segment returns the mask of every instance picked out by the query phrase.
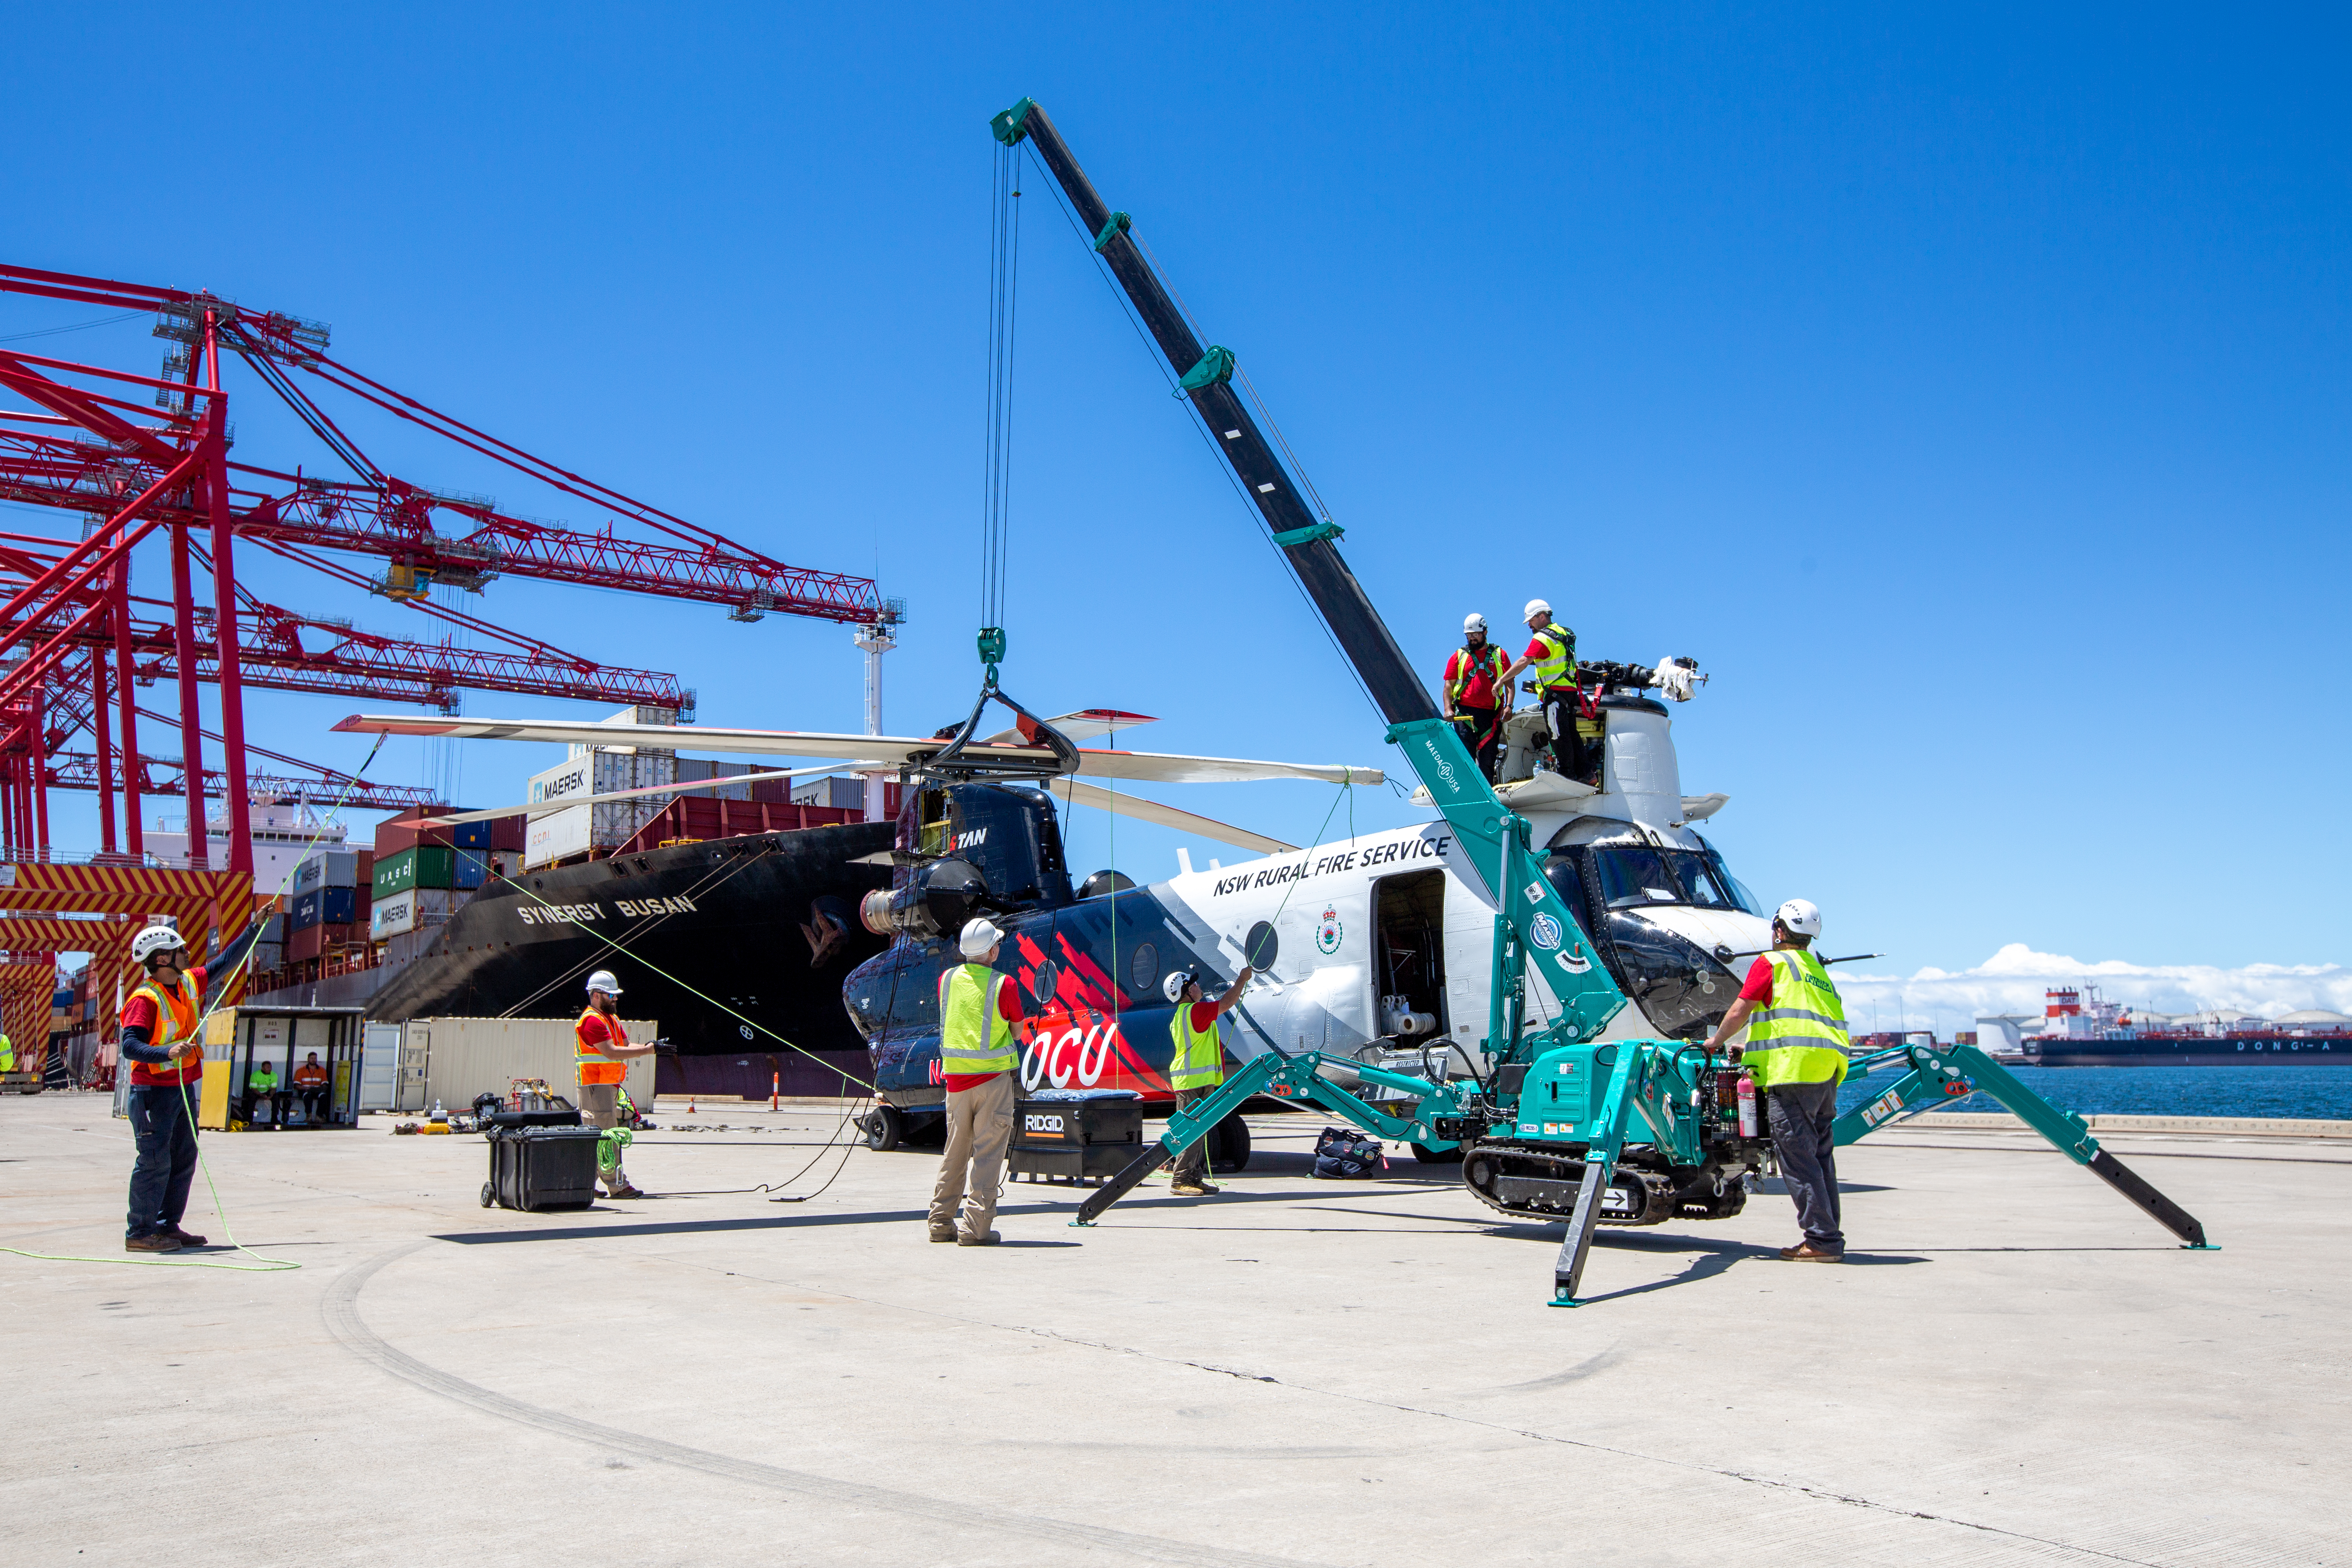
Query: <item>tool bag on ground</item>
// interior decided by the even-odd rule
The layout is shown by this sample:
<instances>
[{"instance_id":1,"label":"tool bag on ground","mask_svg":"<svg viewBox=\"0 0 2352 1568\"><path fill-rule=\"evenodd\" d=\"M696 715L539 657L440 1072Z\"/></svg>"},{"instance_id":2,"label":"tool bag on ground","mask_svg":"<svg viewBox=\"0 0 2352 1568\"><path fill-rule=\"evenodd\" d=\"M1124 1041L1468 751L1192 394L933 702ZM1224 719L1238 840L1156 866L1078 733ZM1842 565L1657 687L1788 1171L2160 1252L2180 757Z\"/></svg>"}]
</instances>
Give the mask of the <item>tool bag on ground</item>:
<instances>
[{"instance_id":1,"label":"tool bag on ground","mask_svg":"<svg viewBox=\"0 0 2352 1568\"><path fill-rule=\"evenodd\" d=\"M1312 1175L1325 1179L1363 1179L1381 1173L1386 1170L1385 1146L1378 1140L1349 1127L1328 1126L1318 1134Z\"/></svg>"},{"instance_id":2,"label":"tool bag on ground","mask_svg":"<svg viewBox=\"0 0 2352 1568\"><path fill-rule=\"evenodd\" d=\"M489 1152L489 1178L481 1191L481 1204L532 1212L568 1207L584 1207L595 1202L599 1152L603 1138L597 1128L580 1126L486 1128L485 1138Z\"/></svg>"}]
</instances>

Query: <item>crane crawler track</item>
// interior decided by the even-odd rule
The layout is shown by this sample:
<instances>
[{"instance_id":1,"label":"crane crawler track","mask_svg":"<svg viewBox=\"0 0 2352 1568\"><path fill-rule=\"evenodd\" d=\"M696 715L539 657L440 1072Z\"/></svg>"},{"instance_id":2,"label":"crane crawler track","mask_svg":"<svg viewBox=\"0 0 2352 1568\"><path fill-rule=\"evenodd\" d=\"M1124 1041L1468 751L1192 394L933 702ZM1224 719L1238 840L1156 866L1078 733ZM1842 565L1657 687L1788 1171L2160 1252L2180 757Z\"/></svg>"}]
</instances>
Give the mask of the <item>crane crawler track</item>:
<instances>
[{"instance_id":1,"label":"crane crawler track","mask_svg":"<svg viewBox=\"0 0 2352 1568\"><path fill-rule=\"evenodd\" d=\"M1587 1169L1583 1154L1550 1145L1496 1140L1477 1142L1464 1152L1464 1185L1489 1207L1516 1218L1564 1222L1571 1214ZM1717 1192L1715 1171L1670 1171L1645 1166L1638 1158L1647 1151L1629 1150L1614 1173L1598 1216L1598 1224L1624 1226L1654 1226L1674 1218L1707 1219L1730 1217L1741 1211L1748 1193L1738 1171L1725 1173Z\"/></svg>"}]
</instances>

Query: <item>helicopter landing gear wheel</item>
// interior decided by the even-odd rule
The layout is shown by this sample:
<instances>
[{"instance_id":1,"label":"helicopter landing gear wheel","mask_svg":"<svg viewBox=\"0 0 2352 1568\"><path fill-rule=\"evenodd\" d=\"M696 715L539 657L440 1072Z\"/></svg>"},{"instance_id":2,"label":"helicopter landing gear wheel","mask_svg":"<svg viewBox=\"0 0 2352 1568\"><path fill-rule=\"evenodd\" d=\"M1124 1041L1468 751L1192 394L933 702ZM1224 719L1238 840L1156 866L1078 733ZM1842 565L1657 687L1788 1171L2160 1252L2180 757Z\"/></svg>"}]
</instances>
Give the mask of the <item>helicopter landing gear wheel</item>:
<instances>
[{"instance_id":1,"label":"helicopter landing gear wheel","mask_svg":"<svg viewBox=\"0 0 2352 1568\"><path fill-rule=\"evenodd\" d=\"M1251 1157L1252 1148L1249 1130L1240 1115L1230 1115L1215 1125L1206 1136L1208 1164L1213 1173L1227 1174L1244 1170Z\"/></svg>"},{"instance_id":2,"label":"helicopter landing gear wheel","mask_svg":"<svg viewBox=\"0 0 2352 1568\"><path fill-rule=\"evenodd\" d=\"M866 1145L873 1150L886 1152L898 1148L905 1135L905 1118L896 1107L884 1105L877 1107L861 1121L860 1125L865 1134Z\"/></svg>"}]
</instances>

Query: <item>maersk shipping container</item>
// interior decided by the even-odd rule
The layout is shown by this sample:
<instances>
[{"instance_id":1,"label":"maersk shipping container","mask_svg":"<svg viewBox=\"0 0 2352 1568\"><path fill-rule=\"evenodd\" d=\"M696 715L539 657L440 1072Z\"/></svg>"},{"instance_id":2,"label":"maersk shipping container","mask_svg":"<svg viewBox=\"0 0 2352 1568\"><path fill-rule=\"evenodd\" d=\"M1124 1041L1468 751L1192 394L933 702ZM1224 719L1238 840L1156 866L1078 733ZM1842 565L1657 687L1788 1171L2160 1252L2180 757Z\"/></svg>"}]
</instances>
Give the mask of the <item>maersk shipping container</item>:
<instances>
[{"instance_id":1,"label":"maersk shipping container","mask_svg":"<svg viewBox=\"0 0 2352 1568\"><path fill-rule=\"evenodd\" d=\"M370 940L383 941L417 929L446 923L454 910L457 897L448 889L412 889L374 903L370 919Z\"/></svg>"},{"instance_id":2,"label":"maersk shipping container","mask_svg":"<svg viewBox=\"0 0 2352 1568\"><path fill-rule=\"evenodd\" d=\"M327 848L315 851L297 865L290 888L296 895L323 887L355 888L366 875L367 853L354 848Z\"/></svg>"},{"instance_id":3,"label":"maersk shipping container","mask_svg":"<svg viewBox=\"0 0 2352 1568\"><path fill-rule=\"evenodd\" d=\"M425 1104L437 1102L451 1110L469 1108L477 1096L488 1091L504 1099L516 1079L542 1079L552 1091L578 1104L572 1019L440 1018L411 1019L404 1026L404 1044L413 1051L421 1040L425 1046ZM656 1058L647 1056L629 1061L625 1086L639 1108L649 1112L653 1105ZM649 1020L624 1020L624 1029L633 1044L644 1044L658 1037L659 1026Z\"/></svg>"}]
</instances>

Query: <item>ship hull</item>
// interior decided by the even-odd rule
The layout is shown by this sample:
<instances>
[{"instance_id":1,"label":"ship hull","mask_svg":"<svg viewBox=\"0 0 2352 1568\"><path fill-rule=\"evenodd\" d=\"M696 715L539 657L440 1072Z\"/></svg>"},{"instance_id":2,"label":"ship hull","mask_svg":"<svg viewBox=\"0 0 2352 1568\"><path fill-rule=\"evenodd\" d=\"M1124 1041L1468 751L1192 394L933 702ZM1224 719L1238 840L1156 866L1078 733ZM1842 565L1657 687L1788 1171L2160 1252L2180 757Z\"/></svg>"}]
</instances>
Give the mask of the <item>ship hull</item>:
<instances>
[{"instance_id":1,"label":"ship hull","mask_svg":"<svg viewBox=\"0 0 2352 1568\"><path fill-rule=\"evenodd\" d=\"M526 874L485 889L462 906L427 948L387 975L365 1005L368 1018L389 1021L434 1016L571 1016L583 1005L587 975L609 968L624 986L623 1014L655 1019L679 1056L663 1063L662 1086L709 1093L840 1092L871 1079L866 1052L842 1004L843 978L886 946L855 920L864 892L888 885L889 869L854 862L890 845L895 827L887 822L841 825L699 842ZM848 938L818 967L801 929L816 897L838 897L850 916Z\"/></svg>"},{"instance_id":2,"label":"ship hull","mask_svg":"<svg viewBox=\"0 0 2352 1568\"><path fill-rule=\"evenodd\" d=\"M2039 1054L2021 1058L2021 1065L2046 1067L2201 1067L2320 1065L2352 1065L2352 1037L2162 1037L2042 1042Z\"/></svg>"}]
</instances>

